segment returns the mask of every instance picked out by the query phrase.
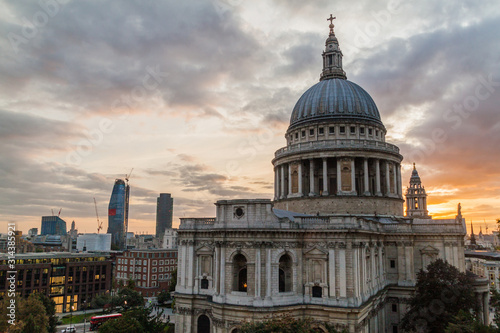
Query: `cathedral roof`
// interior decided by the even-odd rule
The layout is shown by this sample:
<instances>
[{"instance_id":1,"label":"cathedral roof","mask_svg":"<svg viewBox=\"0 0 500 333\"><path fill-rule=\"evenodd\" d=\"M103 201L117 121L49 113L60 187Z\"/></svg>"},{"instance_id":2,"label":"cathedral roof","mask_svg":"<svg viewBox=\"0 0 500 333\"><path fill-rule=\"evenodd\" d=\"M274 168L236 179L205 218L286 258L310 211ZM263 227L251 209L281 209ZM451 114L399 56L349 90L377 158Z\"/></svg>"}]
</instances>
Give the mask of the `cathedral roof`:
<instances>
[{"instance_id":1,"label":"cathedral roof","mask_svg":"<svg viewBox=\"0 0 500 333\"><path fill-rule=\"evenodd\" d=\"M323 121L354 120L362 120L374 122L383 126L377 106L369 94L363 88L347 79L342 67L342 53L339 47L338 41L333 30L333 24L330 24L330 33L325 43L325 49L323 53L323 70L320 77L320 82L311 87L300 97L293 110L290 121L290 128L310 122ZM333 21L333 16L328 20Z\"/></svg>"}]
</instances>

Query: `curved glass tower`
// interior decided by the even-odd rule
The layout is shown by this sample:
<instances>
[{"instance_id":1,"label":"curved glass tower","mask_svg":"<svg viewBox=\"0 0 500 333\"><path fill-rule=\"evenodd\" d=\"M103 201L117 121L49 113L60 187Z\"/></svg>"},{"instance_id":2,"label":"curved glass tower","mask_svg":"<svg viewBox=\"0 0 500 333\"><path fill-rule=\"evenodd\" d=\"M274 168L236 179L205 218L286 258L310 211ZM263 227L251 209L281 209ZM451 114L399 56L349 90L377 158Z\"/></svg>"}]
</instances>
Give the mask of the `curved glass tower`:
<instances>
[{"instance_id":1,"label":"curved glass tower","mask_svg":"<svg viewBox=\"0 0 500 333\"><path fill-rule=\"evenodd\" d=\"M112 239L111 248L117 250L126 248L126 230L125 219L126 197L126 187L125 182L121 179L116 179L113 189L108 208L108 228L107 233L112 234Z\"/></svg>"}]
</instances>

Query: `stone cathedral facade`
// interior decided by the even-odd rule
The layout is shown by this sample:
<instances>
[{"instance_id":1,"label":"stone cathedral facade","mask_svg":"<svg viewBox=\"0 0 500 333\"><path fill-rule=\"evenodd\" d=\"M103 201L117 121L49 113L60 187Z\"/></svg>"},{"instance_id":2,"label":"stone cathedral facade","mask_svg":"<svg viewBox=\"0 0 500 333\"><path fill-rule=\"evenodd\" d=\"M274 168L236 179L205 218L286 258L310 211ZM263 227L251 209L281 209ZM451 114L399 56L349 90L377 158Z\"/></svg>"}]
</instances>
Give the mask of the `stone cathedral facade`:
<instances>
[{"instance_id":1,"label":"stone cathedral facade","mask_svg":"<svg viewBox=\"0 0 500 333\"><path fill-rule=\"evenodd\" d=\"M347 79L342 67L342 54L331 24L323 55L323 69L319 81L302 95L292 111L290 125L285 135L287 144L276 152L273 161L275 176L275 193L273 201L264 199L244 200L223 200L216 202L216 218L182 218L178 233L179 245L178 278L176 290L176 332L193 332L236 333L241 322L264 320L272 316L286 313L298 318L312 317L318 332L326 332L325 323L353 332L398 332L398 325L406 309L406 303L414 288L417 272L435 259L442 258L465 272L463 243L466 230L460 209L455 219L435 220L428 215L425 190L414 167L407 194L407 215L405 217L401 175L401 157L398 147L385 141L386 131L375 103L366 91ZM485 305L488 300L487 288L480 294Z\"/></svg>"}]
</instances>

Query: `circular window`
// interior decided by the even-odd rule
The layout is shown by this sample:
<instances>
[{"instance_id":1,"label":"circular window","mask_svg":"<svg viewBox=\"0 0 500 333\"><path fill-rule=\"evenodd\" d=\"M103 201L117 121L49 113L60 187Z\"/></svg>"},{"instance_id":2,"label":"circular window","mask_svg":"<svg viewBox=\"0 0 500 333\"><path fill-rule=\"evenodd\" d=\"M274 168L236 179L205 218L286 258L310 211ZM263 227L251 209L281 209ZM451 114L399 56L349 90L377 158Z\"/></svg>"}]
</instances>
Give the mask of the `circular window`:
<instances>
[{"instance_id":1,"label":"circular window","mask_svg":"<svg viewBox=\"0 0 500 333\"><path fill-rule=\"evenodd\" d=\"M244 211L243 208L239 207L235 209L235 213L236 217L240 218L244 215Z\"/></svg>"}]
</instances>

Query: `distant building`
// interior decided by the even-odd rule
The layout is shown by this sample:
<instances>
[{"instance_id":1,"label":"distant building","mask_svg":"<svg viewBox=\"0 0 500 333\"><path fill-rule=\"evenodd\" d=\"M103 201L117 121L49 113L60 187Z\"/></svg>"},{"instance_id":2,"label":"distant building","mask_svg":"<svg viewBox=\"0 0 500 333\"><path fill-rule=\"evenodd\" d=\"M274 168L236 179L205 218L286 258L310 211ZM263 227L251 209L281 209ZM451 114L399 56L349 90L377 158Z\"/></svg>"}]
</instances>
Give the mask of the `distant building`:
<instances>
[{"instance_id":1,"label":"distant building","mask_svg":"<svg viewBox=\"0 0 500 333\"><path fill-rule=\"evenodd\" d=\"M162 248L167 249L176 249L177 247L177 229L166 229L164 235L162 244Z\"/></svg>"},{"instance_id":2,"label":"distant building","mask_svg":"<svg viewBox=\"0 0 500 333\"><path fill-rule=\"evenodd\" d=\"M44 216L42 217L41 228L41 235L59 235L63 236L67 234L66 223L66 222L57 216Z\"/></svg>"},{"instance_id":3,"label":"distant building","mask_svg":"<svg viewBox=\"0 0 500 333\"><path fill-rule=\"evenodd\" d=\"M16 292L19 296L26 297L35 292L40 292L48 296L56 305L56 313L69 312L71 301L78 311L84 303L90 304L93 297L110 290L112 286L112 260L109 255L81 254L53 252L51 253L32 253L16 255ZM8 291L9 283L8 279L8 254L0 254L0 294L4 294Z\"/></svg>"},{"instance_id":4,"label":"distant building","mask_svg":"<svg viewBox=\"0 0 500 333\"><path fill-rule=\"evenodd\" d=\"M126 195L126 187L125 182L121 179L116 179L112 192L108 208L108 228L107 233L112 234L112 249L117 250L126 249L126 235L127 229L125 225L125 217Z\"/></svg>"},{"instance_id":5,"label":"distant building","mask_svg":"<svg viewBox=\"0 0 500 333\"><path fill-rule=\"evenodd\" d=\"M161 193L157 200L157 205L156 228L156 237L162 239L166 229L172 229L173 209L173 199L169 193Z\"/></svg>"},{"instance_id":6,"label":"distant building","mask_svg":"<svg viewBox=\"0 0 500 333\"><path fill-rule=\"evenodd\" d=\"M500 252L478 251L465 251L465 261L466 269L471 272L481 277L485 277L489 280L490 290L494 288L498 291L500 291L499 279L500 279Z\"/></svg>"},{"instance_id":7,"label":"distant building","mask_svg":"<svg viewBox=\"0 0 500 333\"><path fill-rule=\"evenodd\" d=\"M130 249L136 249L134 250L141 249L143 250L148 249L158 249L160 244L160 239L151 234L137 234L132 237L127 239L127 248Z\"/></svg>"},{"instance_id":8,"label":"distant building","mask_svg":"<svg viewBox=\"0 0 500 333\"><path fill-rule=\"evenodd\" d=\"M28 235L28 236L32 237L37 235L38 233L38 228L31 228L30 230L29 228Z\"/></svg>"},{"instance_id":9,"label":"distant building","mask_svg":"<svg viewBox=\"0 0 500 333\"><path fill-rule=\"evenodd\" d=\"M125 252L121 255L117 255L116 262L115 279L120 283L127 284L128 280L133 279L136 284L136 290L140 292L144 297L150 297L155 296L162 290L168 289L172 275L177 267L177 250L157 249L152 250L130 250Z\"/></svg>"},{"instance_id":10,"label":"distant building","mask_svg":"<svg viewBox=\"0 0 500 333\"><path fill-rule=\"evenodd\" d=\"M81 252L81 251L92 252L107 252L111 250L111 241L112 235L108 233L109 234L102 234L92 233L90 234L84 234L78 235L77 240L76 249Z\"/></svg>"}]
</instances>

